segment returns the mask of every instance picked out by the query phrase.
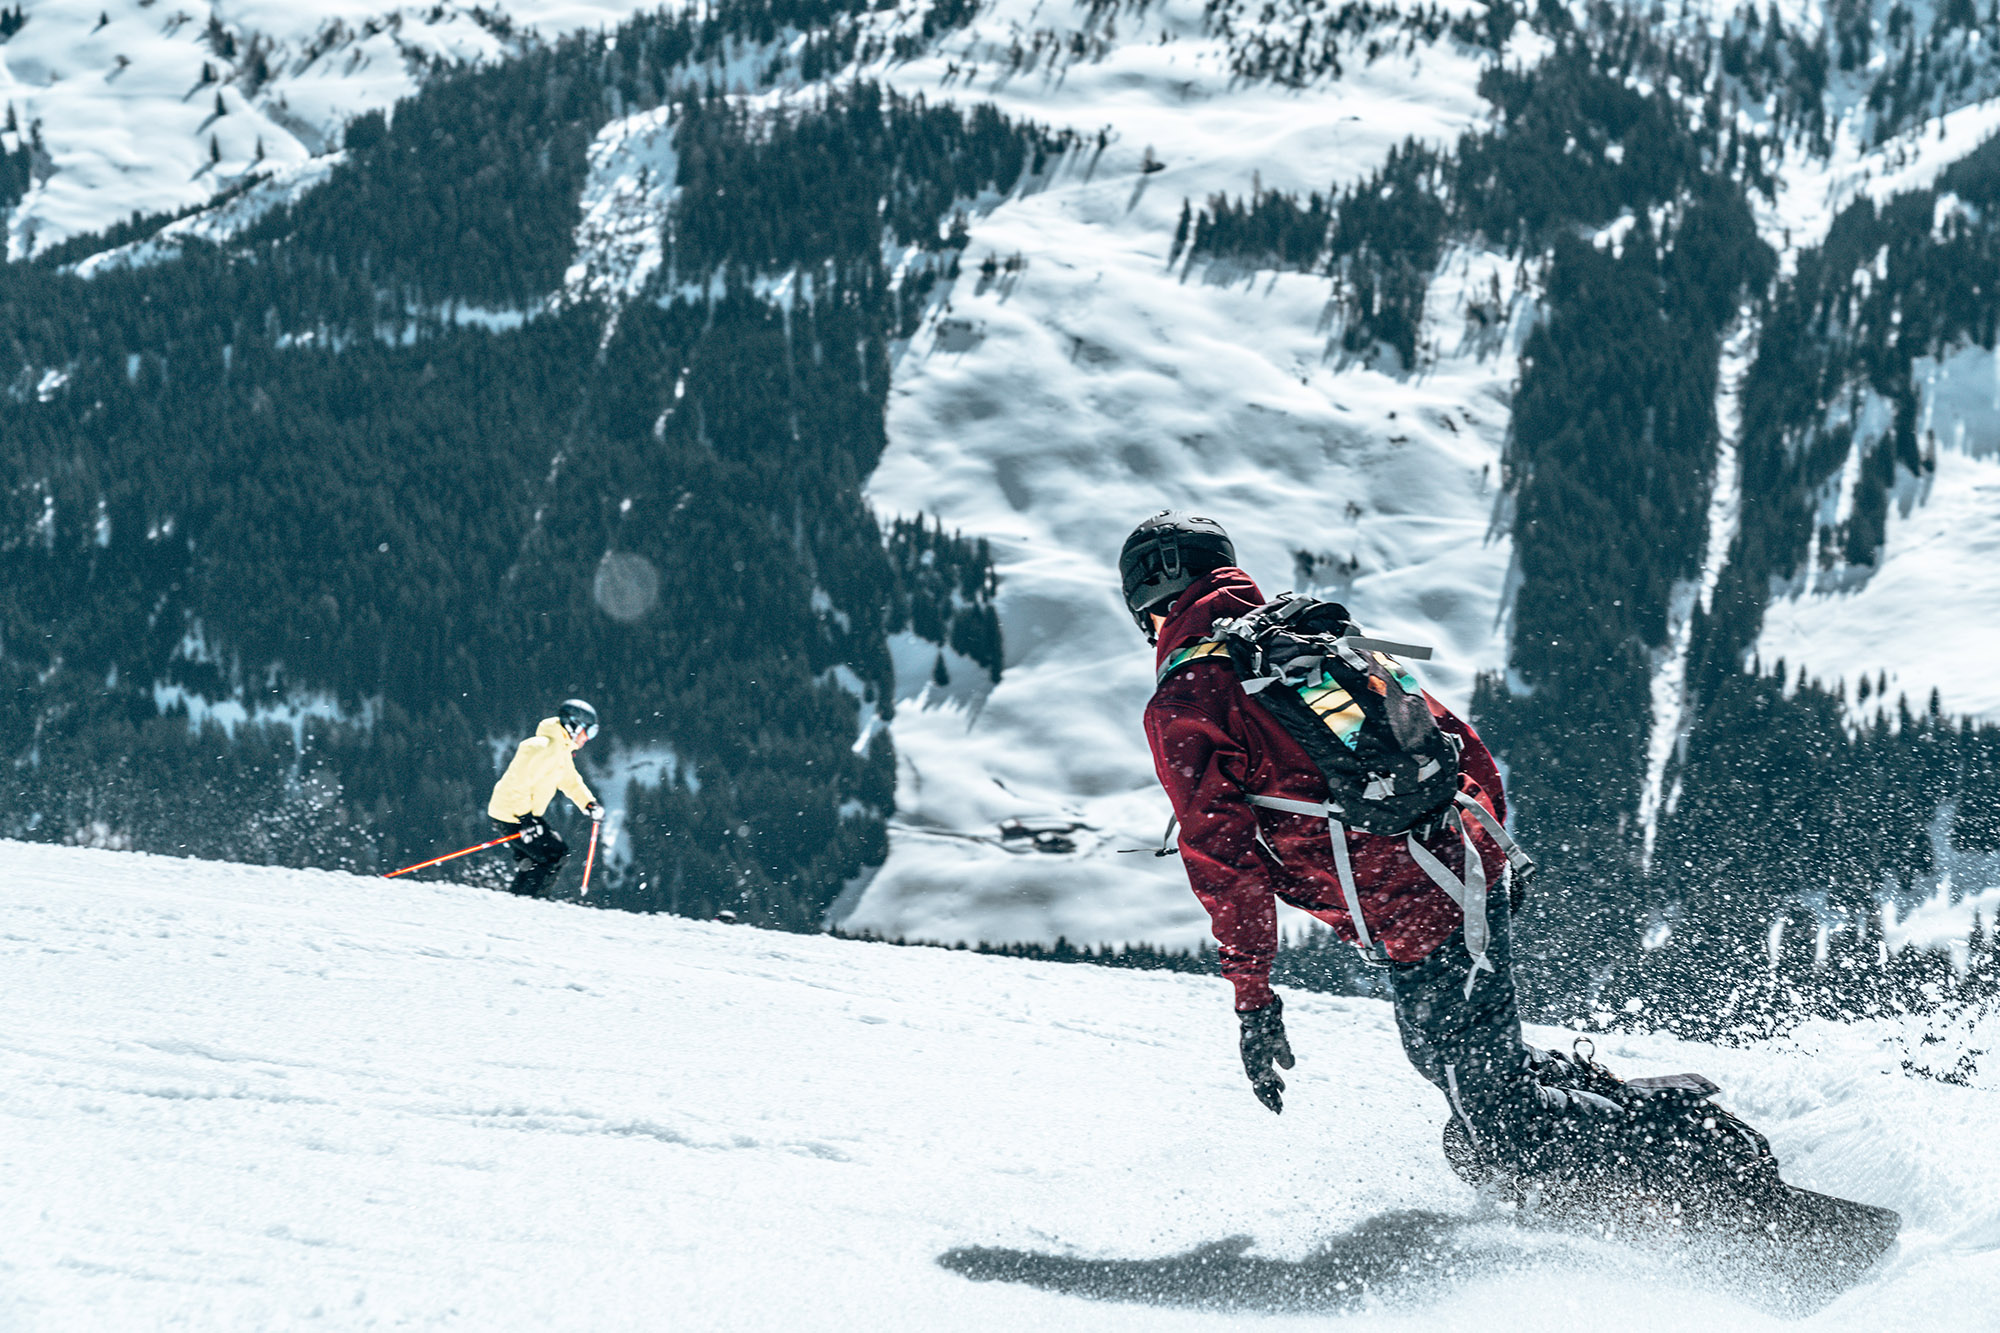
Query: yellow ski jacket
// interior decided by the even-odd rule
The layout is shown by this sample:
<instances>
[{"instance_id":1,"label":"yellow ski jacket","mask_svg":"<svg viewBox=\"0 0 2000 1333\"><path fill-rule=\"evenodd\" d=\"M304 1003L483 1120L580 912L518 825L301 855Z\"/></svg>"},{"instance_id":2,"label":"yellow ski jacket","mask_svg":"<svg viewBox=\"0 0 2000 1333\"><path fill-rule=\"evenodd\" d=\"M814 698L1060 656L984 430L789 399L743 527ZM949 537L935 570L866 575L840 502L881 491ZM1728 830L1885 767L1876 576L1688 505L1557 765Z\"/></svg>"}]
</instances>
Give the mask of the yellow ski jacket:
<instances>
[{"instance_id":1,"label":"yellow ski jacket","mask_svg":"<svg viewBox=\"0 0 2000 1333\"><path fill-rule=\"evenodd\" d=\"M575 745L556 717L550 717L540 722L535 735L520 743L515 755L493 790L488 809L492 818L515 823L529 815L542 816L556 792L561 789L581 810L596 802L573 763Z\"/></svg>"}]
</instances>

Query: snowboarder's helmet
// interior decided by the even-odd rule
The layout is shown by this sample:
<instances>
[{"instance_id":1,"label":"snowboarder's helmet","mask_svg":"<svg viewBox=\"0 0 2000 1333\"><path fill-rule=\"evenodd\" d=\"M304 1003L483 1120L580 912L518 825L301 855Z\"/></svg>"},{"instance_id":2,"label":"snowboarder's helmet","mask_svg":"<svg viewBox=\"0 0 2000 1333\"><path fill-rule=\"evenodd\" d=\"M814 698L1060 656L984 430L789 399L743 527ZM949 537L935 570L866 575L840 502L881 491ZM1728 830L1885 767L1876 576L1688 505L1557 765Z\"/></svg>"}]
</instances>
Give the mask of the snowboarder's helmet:
<instances>
[{"instance_id":1,"label":"snowboarder's helmet","mask_svg":"<svg viewBox=\"0 0 2000 1333\"><path fill-rule=\"evenodd\" d=\"M561 704L557 716L560 724L579 744L595 736L599 728L598 716L594 708L588 703L579 699L568 699Z\"/></svg>"},{"instance_id":2,"label":"snowboarder's helmet","mask_svg":"<svg viewBox=\"0 0 2000 1333\"><path fill-rule=\"evenodd\" d=\"M1119 562L1123 591L1129 611L1150 643L1155 638L1150 615L1164 612L1173 599L1210 571L1236 563L1233 544L1221 525L1214 520L1177 511L1163 511L1139 524L1125 541Z\"/></svg>"}]
</instances>

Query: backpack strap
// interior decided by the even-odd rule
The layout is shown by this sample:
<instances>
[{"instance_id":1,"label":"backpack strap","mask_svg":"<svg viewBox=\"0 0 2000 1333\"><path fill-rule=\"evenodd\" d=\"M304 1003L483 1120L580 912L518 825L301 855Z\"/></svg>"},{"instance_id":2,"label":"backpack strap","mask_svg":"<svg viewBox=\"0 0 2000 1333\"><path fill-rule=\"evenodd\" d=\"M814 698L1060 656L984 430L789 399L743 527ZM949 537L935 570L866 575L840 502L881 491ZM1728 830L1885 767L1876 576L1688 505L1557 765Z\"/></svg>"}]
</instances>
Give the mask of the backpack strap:
<instances>
[{"instance_id":1,"label":"backpack strap","mask_svg":"<svg viewBox=\"0 0 2000 1333\"><path fill-rule=\"evenodd\" d=\"M1406 847L1413 861L1461 908L1467 951L1473 957L1464 992L1468 1000L1481 973L1497 971L1489 956L1488 887L1485 867L1456 807L1446 817L1445 824L1459 835L1464 853L1465 877L1456 876L1411 833L1406 835ZM1386 951L1370 935L1362 913L1343 824L1328 804L1248 793L1245 799L1254 806L1327 820L1344 904L1356 931L1358 946L1372 957L1387 961ZM1500 845L1516 875L1532 875L1534 863L1485 807L1471 797L1460 792L1455 805L1472 812Z\"/></svg>"},{"instance_id":2,"label":"backpack strap","mask_svg":"<svg viewBox=\"0 0 2000 1333\"><path fill-rule=\"evenodd\" d=\"M1336 648L1386 654L1418 661L1429 661L1435 651L1427 646L1406 644L1360 635L1346 635L1336 640ZM1195 661L1218 656L1228 658L1229 650L1223 635L1218 635L1173 651L1156 673L1156 685L1181 667ZM1262 677L1243 681L1246 692L1254 694L1275 681L1277 677ZM1405 681L1405 688L1414 693L1414 680ZM1357 659L1350 664L1365 670L1366 664Z\"/></svg>"},{"instance_id":3,"label":"backpack strap","mask_svg":"<svg viewBox=\"0 0 2000 1333\"><path fill-rule=\"evenodd\" d=\"M1222 656L1227 662L1229 649L1220 639L1205 639L1194 644L1175 650L1159 668L1156 677L1156 686L1165 680L1168 675L1188 663L1209 657Z\"/></svg>"},{"instance_id":4,"label":"backpack strap","mask_svg":"<svg viewBox=\"0 0 2000 1333\"><path fill-rule=\"evenodd\" d=\"M1460 807L1474 815L1501 848L1515 879L1521 886L1525 886L1536 873L1537 867L1533 859L1506 830L1504 826L1487 807L1463 791L1454 798Z\"/></svg>"},{"instance_id":5,"label":"backpack strap","mask_svg":"<svg viewBox=\"0 0 2000 1333\"><path fill-rule=\"evenodd\" d=\"M1473 959L1463 993L1469 999L1481 972L1497 971L1489 958L1490 934L1487 913L1487 880L1484 865L1458 811L1455 807L1446 815L1445 824L1459 835L1463 849L1465 872L1462 880L1450 872L1443 862L1418 840L1414 831L1405 835L1407 848L1414 862L1461 908L1466 949Z\"/></svg>"},{"instance_id":6,"label":"backpack strap","mask_svg":"<svg viewBox=\"0 0 2000 1333\"><path fill-rule=\"evenodd\" d=\"M1389 960L1383 946L1371 937L1363 915L1346 839L1346 829L1330 806L1324 802L1315 803L1249 793L1245 799L1254 806L1325 819L1328 824L1337 873L1345 907L1355 930L1359 948L1374 960L1386 965Z\"/></svg>"},{"instance_id":7,"label":"backpack strap","mask_svg":"<svg viewBox=\"0 0 2000 1333\"><path fill-rule=\"evenodd\" d=\"M1366 651L1387 653L1392 656L1427 661L1433 657L1433 648L1426 646L1405 644L1359 635L1348 635L1341 638L1340 642Z\"/></svg>"}]
</instances>

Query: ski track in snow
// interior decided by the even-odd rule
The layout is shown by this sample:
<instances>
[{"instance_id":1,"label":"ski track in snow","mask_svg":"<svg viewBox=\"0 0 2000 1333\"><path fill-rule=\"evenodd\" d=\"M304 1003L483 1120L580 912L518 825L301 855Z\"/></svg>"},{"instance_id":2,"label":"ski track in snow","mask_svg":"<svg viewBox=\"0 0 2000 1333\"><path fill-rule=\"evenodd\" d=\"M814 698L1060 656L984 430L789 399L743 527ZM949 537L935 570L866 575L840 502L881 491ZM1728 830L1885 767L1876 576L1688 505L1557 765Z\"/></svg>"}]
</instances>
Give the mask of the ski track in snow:
<instances>
[{"instance_id":1,"label":"ski track in snow","mask_svg":"<svg viewBox=\"0 0 2000 1333\"><path fill-rule=\"evenodd\" d=\"M1180 1308L1170 1265L1154 1306L1097 1302L954 1275L936 1261L957 1246L999 1246L1057 1256L1156 1259L1242 1236L1261 1258L1298 1263L1356 1229L1428 1212L1456 1238L1449 1275L1412 1253L1415 1275L1313 1315L1317 1324L1433 1332L1625 1329L1925 1329L1987 1327L2000 1292L2000 1151L1991 1134L2000 1086L1950 1087L1893 1073L1912 1032L1893 1023L1810 1028L1795 1040L1740 1050L1711 1050L1657 1038L1599 1039L1601 1056L1628 1075L1700 1068L1773 1140L1793 1181L1901 1208L1907 1221L1902 1252L1877 1279L1803 1325L1779 1324L1627 1250L1524 1233L1480 1213L1437 1154L1444 1102L1404 1065L1384 1004L1296 993L1287 1002L1298 1065L1282 1119L1265 1113L1243 1086L1226 989L1219 981L905 949L516 900L461 887L0 842L0 1162L9 1185L0 1194L0 1327L18 1329L357 1327L783 1329L1204 1329L1268 1323L1262 1309Z\"/></svg>"},{"instance_id":2,"label":"ski track in snow","mask_svg":"<svg viewBox=\"0 0 2000 1333\"><path fill-rule=\"evenodd\" d=\"M1741 430L1740 390L1757 346L1758 326L1748 309L1741 311L1722 348L1715 405L1717 445L1699 577L1677 583L1670 596L1667 643L1655 656L1650 692L1651 715L1639 810L1642 831L1642 865L1651 866L1660 813L1674 804L1664 789L1666 770L1683 736L1687 718L1686 672L1695 607L1707 614L1739 527L1742 501L1739 449Z\"/></svg>"},{"instance_id":3,"label":"ski track in snow","mask_svg":"<svg viewBox=\"0 0 2000 1333\"><path fill-rule=\"evenodd\" d=\"M1073 22L1079 12L1002 0L927 56L879 72L904 92L969 104L990 99L1010 115L1083 131L1089 141L1028 186L974 212L963 272L895 363L887 451L867 490L881 514L929 513L995 546L1007 662L998 687L904 698L892 725L901 762L891 855L843 924L917 938L1148 940L1185 945L1206 938L1206 921L1176 862L1116 852L1156 844L1167 814L1139 728L1153 657L1118 599L1115 553L1133 523L1162 507L1190 507L1224 522L1243 563L1271 596L1293 587L1344 600L1373 631L1439 648L1426 685L1462 707L1477 671L1503 665L1505 587L1512 551L1499 511L1499 467L1518 347L1532 313L1533 273L1500 256L1454 248L1439 266L1416 374L1383 373L1343 359L1328 278L1220 263L1168 263L1181 202L1265 188L1322 192L1371 172L1409 135L1447 145L1484 119L1476 55L1448 41L1349 65L1345 78L1299 91L1234 79L1192 0L1118 16L1119 39L1102 60L1005 76L999 63L1016 33ZM1103 835L1072 856L1012 852L990 836L1009 817L1082 822ZM1298 578L1298 552L1320 558L1312 578ZM982 275L985 256L1022 265ZM1164 169L1139 170L1149 148Z\"/></svg>"}]
</instances>

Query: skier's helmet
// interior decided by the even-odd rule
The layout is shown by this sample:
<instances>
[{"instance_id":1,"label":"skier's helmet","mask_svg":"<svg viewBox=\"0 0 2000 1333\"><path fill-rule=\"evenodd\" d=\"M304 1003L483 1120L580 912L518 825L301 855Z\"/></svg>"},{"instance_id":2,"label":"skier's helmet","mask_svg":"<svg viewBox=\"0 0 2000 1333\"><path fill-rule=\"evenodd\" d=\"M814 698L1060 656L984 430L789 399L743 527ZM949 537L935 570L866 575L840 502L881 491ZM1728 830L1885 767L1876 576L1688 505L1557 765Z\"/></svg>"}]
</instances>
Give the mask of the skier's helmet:
<instances>
[{"instance_id":1,"label":"skier's helmet","mask_svg":"<svg viewBox=\"0 0 2000 1333\"><path fill-rule=\"evenodd\" d=\"M568 699L560 705L557 716L561 726L579 745L598 734L599 720L595 709L588 703L579 699Z\"/></svg>"},{"instance_id":2,"label":"skier's helmet","mask_svg":"<svg viewBox=\"0 0 2000 1333\"><path fill-rule=\"evenodd\" d=\"M1157 514L1138 525L1124 543L1119 562L1123 592L1129 611L1150 643L1155 637L1150 615L1164 612L1173 599L1211 571L1237 562L1233 544L1220 524L1211 519L1171 510Z\"/></svg>"}]
</instances>

